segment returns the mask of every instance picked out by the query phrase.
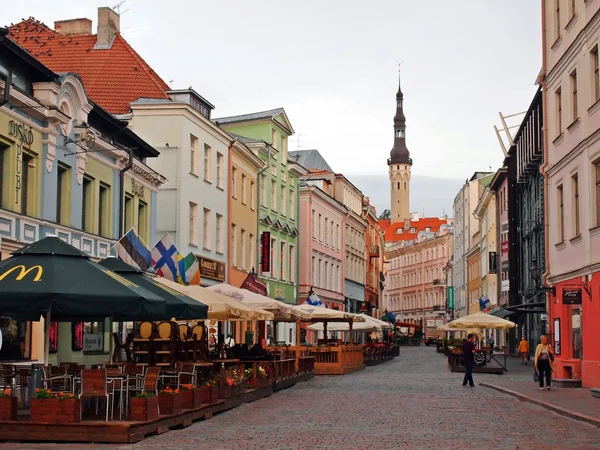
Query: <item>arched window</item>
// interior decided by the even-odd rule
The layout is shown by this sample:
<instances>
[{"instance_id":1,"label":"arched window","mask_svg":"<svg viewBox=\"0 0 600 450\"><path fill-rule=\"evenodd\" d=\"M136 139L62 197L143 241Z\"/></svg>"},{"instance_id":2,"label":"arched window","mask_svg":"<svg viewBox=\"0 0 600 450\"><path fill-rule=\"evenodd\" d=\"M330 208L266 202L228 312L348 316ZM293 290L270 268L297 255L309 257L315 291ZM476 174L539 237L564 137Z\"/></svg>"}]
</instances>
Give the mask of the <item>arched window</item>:
<instances>
[{"instance_id":1,"label":"arched window","mask_svg":"<svg viewBox=\"0 0 600 450\"><path fill-rule=\"evenodd\" d=\"M398 182L397 185L397 189L400 189L400 182Z\"/></svg>"},{"instance_id":2,"label":"arched window","mask_svg":"<svg viewBox=\"0 0 600 450\"><path fill-rule=\"evenodd\" d=\"M404 187L405 191L407 188L407 184L408 183L404 182Z\"/></svg>"}]
</instances>

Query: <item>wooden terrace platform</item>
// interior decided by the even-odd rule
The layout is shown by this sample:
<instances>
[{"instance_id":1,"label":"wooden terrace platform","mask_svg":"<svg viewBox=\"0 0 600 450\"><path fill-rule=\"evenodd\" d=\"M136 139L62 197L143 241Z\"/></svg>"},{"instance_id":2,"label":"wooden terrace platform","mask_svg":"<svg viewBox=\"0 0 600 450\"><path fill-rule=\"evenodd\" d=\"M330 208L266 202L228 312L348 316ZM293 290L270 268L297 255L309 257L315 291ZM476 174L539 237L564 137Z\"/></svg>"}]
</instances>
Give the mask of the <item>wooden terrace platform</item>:
<instances>
[{"instance_id":1,"label":"wooden terrace platform","mask_svg":"<svg viewBox=\"0 0 600 450\"><path fill-rule=\"evenodd\" d=\"M270 396L273 392L273 386L268 386L253 390L247 390L244 394L225 400L220 400L216 404L203 406L197 409L187 410L175 415L161 416L156 420L148 422L114 421L84 421L77 423L58 424L36 423L26 420L0 422L0 441L21 442L84 442L122 444L138 442L150 435L164 433L173 428L183 428L189 426L195 421L209 419L215 414ZM294 379L294 384L300 380Z\"/></svg>"}]
</instances>

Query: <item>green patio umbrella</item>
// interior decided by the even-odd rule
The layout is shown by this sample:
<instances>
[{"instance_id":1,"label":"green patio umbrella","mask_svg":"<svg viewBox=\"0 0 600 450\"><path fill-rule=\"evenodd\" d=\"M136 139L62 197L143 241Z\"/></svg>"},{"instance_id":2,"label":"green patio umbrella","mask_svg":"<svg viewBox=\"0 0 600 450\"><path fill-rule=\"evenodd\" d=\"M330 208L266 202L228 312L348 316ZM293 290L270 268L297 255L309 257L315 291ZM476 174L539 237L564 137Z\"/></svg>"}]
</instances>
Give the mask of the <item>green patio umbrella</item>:
<instances>
[{"instance_id":1,"label":"green patio umbrella","mask_svg":"<svg viewBox=\"0 0 600 450\"><path fill-rule=\"evenodd\" d=\"M149 276L143 274L143 272L129 265L115 257L108 257L99 262L100 265L118 274L125 279L165 299L166 303L166 311L168 318L174 318L179 320L188 319L200 320L207 318L208 306L167 287L163 284L156 282ZM165 316L155 318L158 320L165 319Z\"/></svg>"},{"instance_id":2,"label":"green patio umbrella","mask_svg":"<svg viewBox=\"0 0 600 450\"><path fill-rule=\"evenodd\" d=\"M127 317L143 319L160 316L166 318L166 301L161 297L93 262L89 256L56 237L47 237L12 253L13 257L0 262L0 313L4 315L28 316L33 320L39 320L40 316L50 314L51 320L58 321L78 320L111 317Z\"/></svg>"}]
</instances>

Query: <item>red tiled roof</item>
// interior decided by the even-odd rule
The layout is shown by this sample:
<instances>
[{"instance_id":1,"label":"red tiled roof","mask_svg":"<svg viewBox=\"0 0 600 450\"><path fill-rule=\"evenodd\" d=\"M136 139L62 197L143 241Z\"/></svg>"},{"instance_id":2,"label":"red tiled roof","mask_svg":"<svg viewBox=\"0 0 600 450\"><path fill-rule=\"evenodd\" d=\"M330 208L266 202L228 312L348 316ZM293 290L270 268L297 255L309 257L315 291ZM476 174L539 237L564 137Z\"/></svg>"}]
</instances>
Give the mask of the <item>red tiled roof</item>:
<instances>
[{"instance_id":1,"label":"red tiled roof","mask_svg":"<svg viewBox=\"0 0 600 450\"><path fill-rule=\"evenodd\" d=\"M117 114L127 113L131 102L143 97L150 98L169 98L165 92L170 88L133 49L120 34L116 36L111 49L94 49L96 42L96 35L62 35L51 29L42 23L31 18L9 27L9 38L26 49L33 56L53 71L58 73L73 72L79 75L90 98L110 113Z\"/></svg>"},{"instance_id":2,"label":"red tiled roof","mask_svg":"<svg viewBox=\"0 0 600 450\"><path fill-rule=\"evenodd\" d=\"M428 226L431 232L438 232L441 225L447 224L447 220L434 217L432 218L422 218L418 220L414 220L410 221L410 225L408 230L403 230L401 234L396 233L398 229L404 229L405 221L393 223L388 219L379 220L379 226L385 233L385 242L399 242L417 239L419 232L425 231ZM414 233L409 232L411 228L415 229Z\"/></svg>"}]
</instances>

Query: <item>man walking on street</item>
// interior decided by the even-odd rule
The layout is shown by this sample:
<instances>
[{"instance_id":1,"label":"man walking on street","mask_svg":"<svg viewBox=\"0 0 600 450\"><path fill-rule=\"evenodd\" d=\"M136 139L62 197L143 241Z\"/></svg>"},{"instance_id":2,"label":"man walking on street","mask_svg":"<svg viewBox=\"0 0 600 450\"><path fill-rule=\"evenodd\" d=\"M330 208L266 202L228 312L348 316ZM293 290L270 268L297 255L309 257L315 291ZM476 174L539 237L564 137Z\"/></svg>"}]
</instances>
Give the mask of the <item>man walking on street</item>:
<instances>
[{"instance_id":1,"label":"man walking on street","mask_svg":"<svg viewBox=\"0 0 600 450\"><path fill-rule=\"evenodd\" d=\"M465 375L463 381L463 386L467 385L468 382L471 387L474 387L474 384L472 376L472 372L474 364L475 345L473 341L474 336L471 332L467 337L467 340L463 342L462 351L463 349L463 360L465 368Z\"/></svg>"}]
</instances>

